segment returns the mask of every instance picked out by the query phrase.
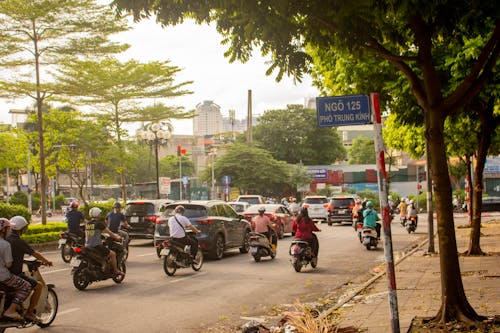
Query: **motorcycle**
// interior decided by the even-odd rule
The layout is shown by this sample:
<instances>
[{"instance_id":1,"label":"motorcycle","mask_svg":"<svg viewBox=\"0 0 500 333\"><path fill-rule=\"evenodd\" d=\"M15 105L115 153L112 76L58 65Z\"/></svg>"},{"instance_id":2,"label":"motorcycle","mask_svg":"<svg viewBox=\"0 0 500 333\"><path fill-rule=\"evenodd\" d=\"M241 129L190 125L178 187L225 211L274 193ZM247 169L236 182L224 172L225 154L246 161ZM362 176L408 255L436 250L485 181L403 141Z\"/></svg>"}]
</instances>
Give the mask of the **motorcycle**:
<instances>
[{"instance_id":1,"label":"motorcycle","mask_svg":"<svg viewBox=\"0 0 500 333\"><path fill-rule=\"evenodd\" d=\"M409 234L412 232L415 232L417 227L417 222L416 217L412 216L411 215L407 221L406 220L405 227L406 229Z\"/></svg>"},{"instance_id":2,"label":"motorcycle","mask_svg":"<svg viewBox=\"0 0 500 333\"><path fill-rule=\"evenodd\" d=\"M61 255L62 259L65 263L69 263L75 254L74 249L76 247L82 247L84 244L84 238L72 233L65 231L60 234L60 238L58 242L58 247L61 251Z\"/></svg>"},{"instance_id":3,"label":"motorcycle","mask_svg":"<svg viewBox=\"0 0 500 333\"><path fill-rule=\"evenodd\" d=\"M73 276L73 285L79 290L83 290L87 288L90 283L101 281L112 278L115 283L121 283L124 279L126 275L115 275L108 258L104 264L103 262L103 258L97 250L86 247L77 247L73 249L77 255L72 259L71 264L73 268L71 272ZM108 234L103 234L104 240L104 245L116 253L117 266L122 272L126 273L126 266L124 256L125 250L120 241L114 241Z\"/></svg>"},{"instance_id":4,"label":"motorcycle","mask_svg":"<svg viewBox=\"0 0 500 333\"><path fill-rule=\"evenodd\" d=\"M203 255L202 250L198 247L196 255L193 259L191 255L191 249L190 245L185 245L169 237L162 244L160 255L163 261L163 268L165 273L169 276L173 276L177 269L191 267L195 271L199 271L203 265ZM195 238L194 233L190 229L185 231L187 237Z\"/></svg>"},{"instance_id":5,"label":"motorcycle","mask_svg":"<svg viewBox=\"0 0 500 333\"><path fill-rule=\"evenodd\" d=\"M56 287L52 284L46 284L38 268L42 265L42 261L36 260L24 260L24 263L28 269L28 270L25 274L41 283L42 287L42 293L38 302L35 308L35 313L36 319L33 321L14 321L5 317L0 317L0 333L5 331L8 328L25 328L36 325L42 328L50 326L55 319L58 309L58 298L54 288ZM13 296L12 289L8 287L2 287L0 290L0 308L2 312L9 307ZM29 305L31 295L23 302L21 311L24 314Z\"/></svg>"},{"instance_id":6,"label":"motorcycle","mask_svg":"<svg viewBox=\"0 0 500 333\"><path fill-rule=\"evenodd\" d=\"M375 228L365 226L365 227L362 228L362 245L364 245L368 251L372 248L370 247L376 248L378 244L378 240L376 230Z\"/></svg>"},{"instance_id":7,"label":"motorcycle","mask_svg":"<svg viewBox=\"0 0 500 333\"><path fill-rule=\"evenodd\" d=\"M363 222L357 221L356 222L356 231L358 238L361 244L363 241L362 233L363 227Z\"/></svg>"},{"instance_id":8,"label":"motorcycle","mask_svg":"<svg viewBox=\"0 0 500 333\"><path fill-rule=\"evenodd\" d=\"M270 256L272 260L275 258L277 251L277 246L274 233L272 237L273 241L271 245L267 235L256 232L250 232L249 242L250 248L250 252L256 262L260 261L262 257Z\"/></svg>"},{"instance_id":9,"label":"motorcycle","mask_svg":"<svg viewBox=\"0 0 500 333\"><path fill-rule=\"evenodd\" d=\"M318 258L315 256L313 256L313 252L311 247L308 241L297 239L293 239L290 246L289 252L291 256L291 262L296 272L300 272L303 266L305 266L310 263L312 268L316 268Z\"/></svg>"},{"instance_id":10,"label":"motorcycle","mask_svg":"<svg viewBox=\"0 0 500 333\"><path fill-rule=\"evenodd\" d=\"M400 218L400 222L403 227L405 226L407 219L407 217L405 216L401 216Z\"/></svg>"},{"instance_id":11,"label":"motorcycle","mask_svg":"<svg viewBox=\"0 0 500 333\"><path fill-rule=\"evenodd\" d=\"M118 234L119 234L121 238L120 243L123 249L123 255L122 259L125 263L128 258L129 252L129 246L130 240L129 229L121 225Z\"/></svg>"}]
</instances>

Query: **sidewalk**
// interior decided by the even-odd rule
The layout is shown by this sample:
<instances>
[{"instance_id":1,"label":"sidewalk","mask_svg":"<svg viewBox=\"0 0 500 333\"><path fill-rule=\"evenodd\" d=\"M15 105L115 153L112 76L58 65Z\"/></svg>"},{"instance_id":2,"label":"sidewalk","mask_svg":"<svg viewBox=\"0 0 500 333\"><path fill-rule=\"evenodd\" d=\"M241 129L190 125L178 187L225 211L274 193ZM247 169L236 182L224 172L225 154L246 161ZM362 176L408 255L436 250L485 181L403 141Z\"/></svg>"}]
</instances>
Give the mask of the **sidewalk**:
<instances>
[{"instance_id":1,"label":"sidewalk","mask_svg":"<svg viewBox=\"0 0 500 333\"><path fill-rule=\"evenodd\" d=\"M439 255L424 255L428 245L424 246L405 259L396 266L396 280L400 328L400 332L407 332L412 320L415 316L420 317L430 317L435 316L440 306L441 295ZM481 230L481 247L483 251L494 255L478 257L459 257L462 279L466 294L471 304L478 314L490 317L500 314L500 222L485 222ZM356 297L340 309L340 327L354 326L362 331L375 332L391 332L387 280L385 274L360 295ZM464 252L468 245L470 229L466 228L456 229L457 241L459 252ZM438 251L438 240L436 236L435 247Z\"/></svg>"}]
</instances>

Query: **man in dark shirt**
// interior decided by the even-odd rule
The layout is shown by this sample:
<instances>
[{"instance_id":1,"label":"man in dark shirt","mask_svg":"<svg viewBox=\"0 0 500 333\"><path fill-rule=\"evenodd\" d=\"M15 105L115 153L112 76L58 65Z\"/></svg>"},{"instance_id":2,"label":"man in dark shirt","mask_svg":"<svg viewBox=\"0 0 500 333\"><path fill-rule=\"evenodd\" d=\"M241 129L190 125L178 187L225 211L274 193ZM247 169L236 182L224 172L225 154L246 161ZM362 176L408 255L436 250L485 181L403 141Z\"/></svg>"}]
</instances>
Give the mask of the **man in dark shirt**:
<instances>
[{"instance_id":1,"label":"man in dark shirt","mask_svg":"<svg viewBox=\"0 0 500 333\"><path fill-rule=\"evenodd\" d=\"M44 265L51 266L52 262L47 259L40 253L36 251L20 237L25 229L28 225L28 223L24 217L20 216L14 216L10 221L12 225L11 229L12 233L5 239L11 244L12 256L13 260L12 265L9 269L11 273L19 276L30 283L34 291L32 297L31 297L29 306L26 312L25 318L29 320L35 320L34 309L42 293L42 285L32 278L25 275L23 271L23 260L25 254L30 255L41 261Z\"/></svg>"},{"instance_id":2,"label":"man in dark shirt","mask_svg":"<svg viewBox=\"0 0 500 333\"><path fill-rule=\"evenodd\" d=\"M68 232L78 235L80 237L84 237L85 235L80 225L85 222L85 219L83 213L78 210L79 205L77 201L73 201L70 206L70 210L66 214L66 218L68 226Z\"/></svg>"},{"instance_id":3,"label":"man in dark shirt","mask_svg":"<svg viewBox=\"0 0 500 333\"><path fill-rule=\"evenodd\" d=\"M130 226L127 221L125 215L121 211L121 205L119 202L115 202L113 206L113 211L108 214L106 218L107 226L113 233L118 234L123 238L127 245L129 241L129 233L119 229L122 224L125 228L129 228Z\"/></svg>"}]
</instances>

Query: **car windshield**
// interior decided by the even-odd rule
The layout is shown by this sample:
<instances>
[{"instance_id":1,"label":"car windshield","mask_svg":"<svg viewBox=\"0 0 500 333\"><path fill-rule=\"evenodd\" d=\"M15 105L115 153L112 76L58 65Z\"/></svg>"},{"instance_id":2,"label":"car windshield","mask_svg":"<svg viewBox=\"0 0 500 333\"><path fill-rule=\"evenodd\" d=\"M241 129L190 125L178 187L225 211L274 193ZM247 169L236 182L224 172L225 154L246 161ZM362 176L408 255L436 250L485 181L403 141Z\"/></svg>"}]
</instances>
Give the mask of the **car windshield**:
<instances>
[{"instance_id":1,"label":"car windshield","mask_svg":"<svg viewBox=\"0 0 500 333\"><path fill-rule=\"evenodd\" d=\"M190 219L195 219L200 218L207 217L207 211L206 207L198 205L184 205L185 211L184 216L185 216ZM171 205L173 206L167 206L164 211L163 214L165 216L169 216L174 215L174 212L176 205Z\"/></svg>"},{"instance_id":2,"label":"car windshield","mask_svg":"<svg viewBox=\"0 0 500 333\"><path fill-rule=\"evenodd\" d=\"M257 205L253 205L253 206L248 207L245 212L246 213L258 213L258 209L262 206ZM275 207L267 206L264 208L266 209L265 212L268 213L272 212L276 209L273 208Z\"/></svg>"},{"instance_id":3,"label":"car windshield","mask_svg":"<svg viewBox=\"0 0 500 333\"><path fill-rule=\"evenodd\" d=\"M335 207L336 206L352 206L355 204L354 199L348 198L342 199L338 198L340 199L332 199L331 203L329 204Z\"/></svg>"},{"instance_id":4,"label":"car windshield","mask_svg":"<svg viewBox=\"0 0 500 333\"><path fill-rule=\"evenodd\" d=\"M135 215L154 215L155 211L154 204L145 202L140 202L142 203L129 203L126 205L124 214L128 216Z\"/></svg>"},{"instance_id":5,"label":"car windshield","mask_svg":"<svg viewBox=\"0 0 500 333\"><path fill-rule=\"evenodd\" d=\"M240 197L238 200L238 201L243 202L247 202L252 205L255 205L260 203L258 197Z\"/></svg>"},{"instance_id":6,"label":"car windshield","mask_svg":"<svg viewBox=\"0 0 500 333\"><path fill-rule=\"evenodd\" d=\"M308 204L323 204L328 202L327 198L306 198L304 202Z\"/></svg>"}]
</instances>

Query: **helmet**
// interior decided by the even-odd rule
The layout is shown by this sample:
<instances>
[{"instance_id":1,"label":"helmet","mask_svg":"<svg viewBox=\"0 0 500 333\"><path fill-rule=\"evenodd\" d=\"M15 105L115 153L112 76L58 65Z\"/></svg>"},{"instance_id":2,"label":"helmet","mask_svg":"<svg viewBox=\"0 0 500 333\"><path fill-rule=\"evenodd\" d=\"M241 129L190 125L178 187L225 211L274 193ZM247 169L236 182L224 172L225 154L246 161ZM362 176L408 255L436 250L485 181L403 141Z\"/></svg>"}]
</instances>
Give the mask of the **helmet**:
<instances>
[{"instance_id":1,"label":"helmet","mask_svg":"<svg viewBox=\"0 0 500 333\"><path fill-rule=\"evenodd\" d=\"M265 212L266 208L265 210L265 207L262 206L258 208L258 212Z\"/></svg>"},{"instance_id":2,"label":"helmet","mask_svg":"<svg viewBox=\"0 0 500 333\"><path fill-rule=\"evenodd\" d=\"M113 208L119 208L120 209L121 208L121 204L119 202L115 202L113 206Z\"/></svg>"},{"instance_id":3,"label":"helmet","mask_svg":"<svg viewBox=\"0 0 500 333\"><path fill-rule=\"evenodd\" d=\"M12 227L13 230L21 230L27 226L28 224L28 223L24 217L20 216L15 216L10 219L10 223Z\"/></svg>"},{"instance_id":4,"label":"helmet","mask_svg":"<svg viewBox=\"0 0 500 333\"><path fill-rule=\"evenodd\" d=\"M102 211L101 209L97 207L94 207L90 209L89 212L90 217L99 217Z\"/></svg>"},{"instance_id":5,"label":"helmet","mask_svg":"<svg viewBox=\"0 0 500 333\"><path fill-rule=\"evenodd\" d=\"M79 203L77 201L73 201L72 203L71 201L70 208L77 209L79 207Z\"/></svg>"},{"instance_id":6,"label":"helmet","mask_svg":"<svg viewBox=\"0 0 500 333\"><path fill-rule=\"evenodd\" d=\"M374 205L372 201L368 201L366 204L366 207L373 207Z\"/></svg>"},{"instance_id":7,"label":"helmet","mask_svg":"<svg viewBox=\"0 0 500 333\"><path fill-rule=\"evenodd\" d=\"M180 213L181 214L185 212L185 207L181 205L179 205L175 207L175 211L176 213Z\"/></svg>"},{"instance_id":8,"label":"helmet","mask_svg":"<svg viewBox=\"0 0 500 333\"><path fill-rule=\"evenodd\" d=\"M414 202L414 200L412 199L408 202L411 204L415 203Z\"/></svg>"},{"instance_id":9,"label":"helmet","mask_svg":"<svg viewBox=\"0 0 500 333\"><path fill-rule=\"evenodd\" d=\"M9 220L5 218L0 218L0 231L4 231L6 229L11 226L11 224Z\"/></svg>"}]
</instances>

